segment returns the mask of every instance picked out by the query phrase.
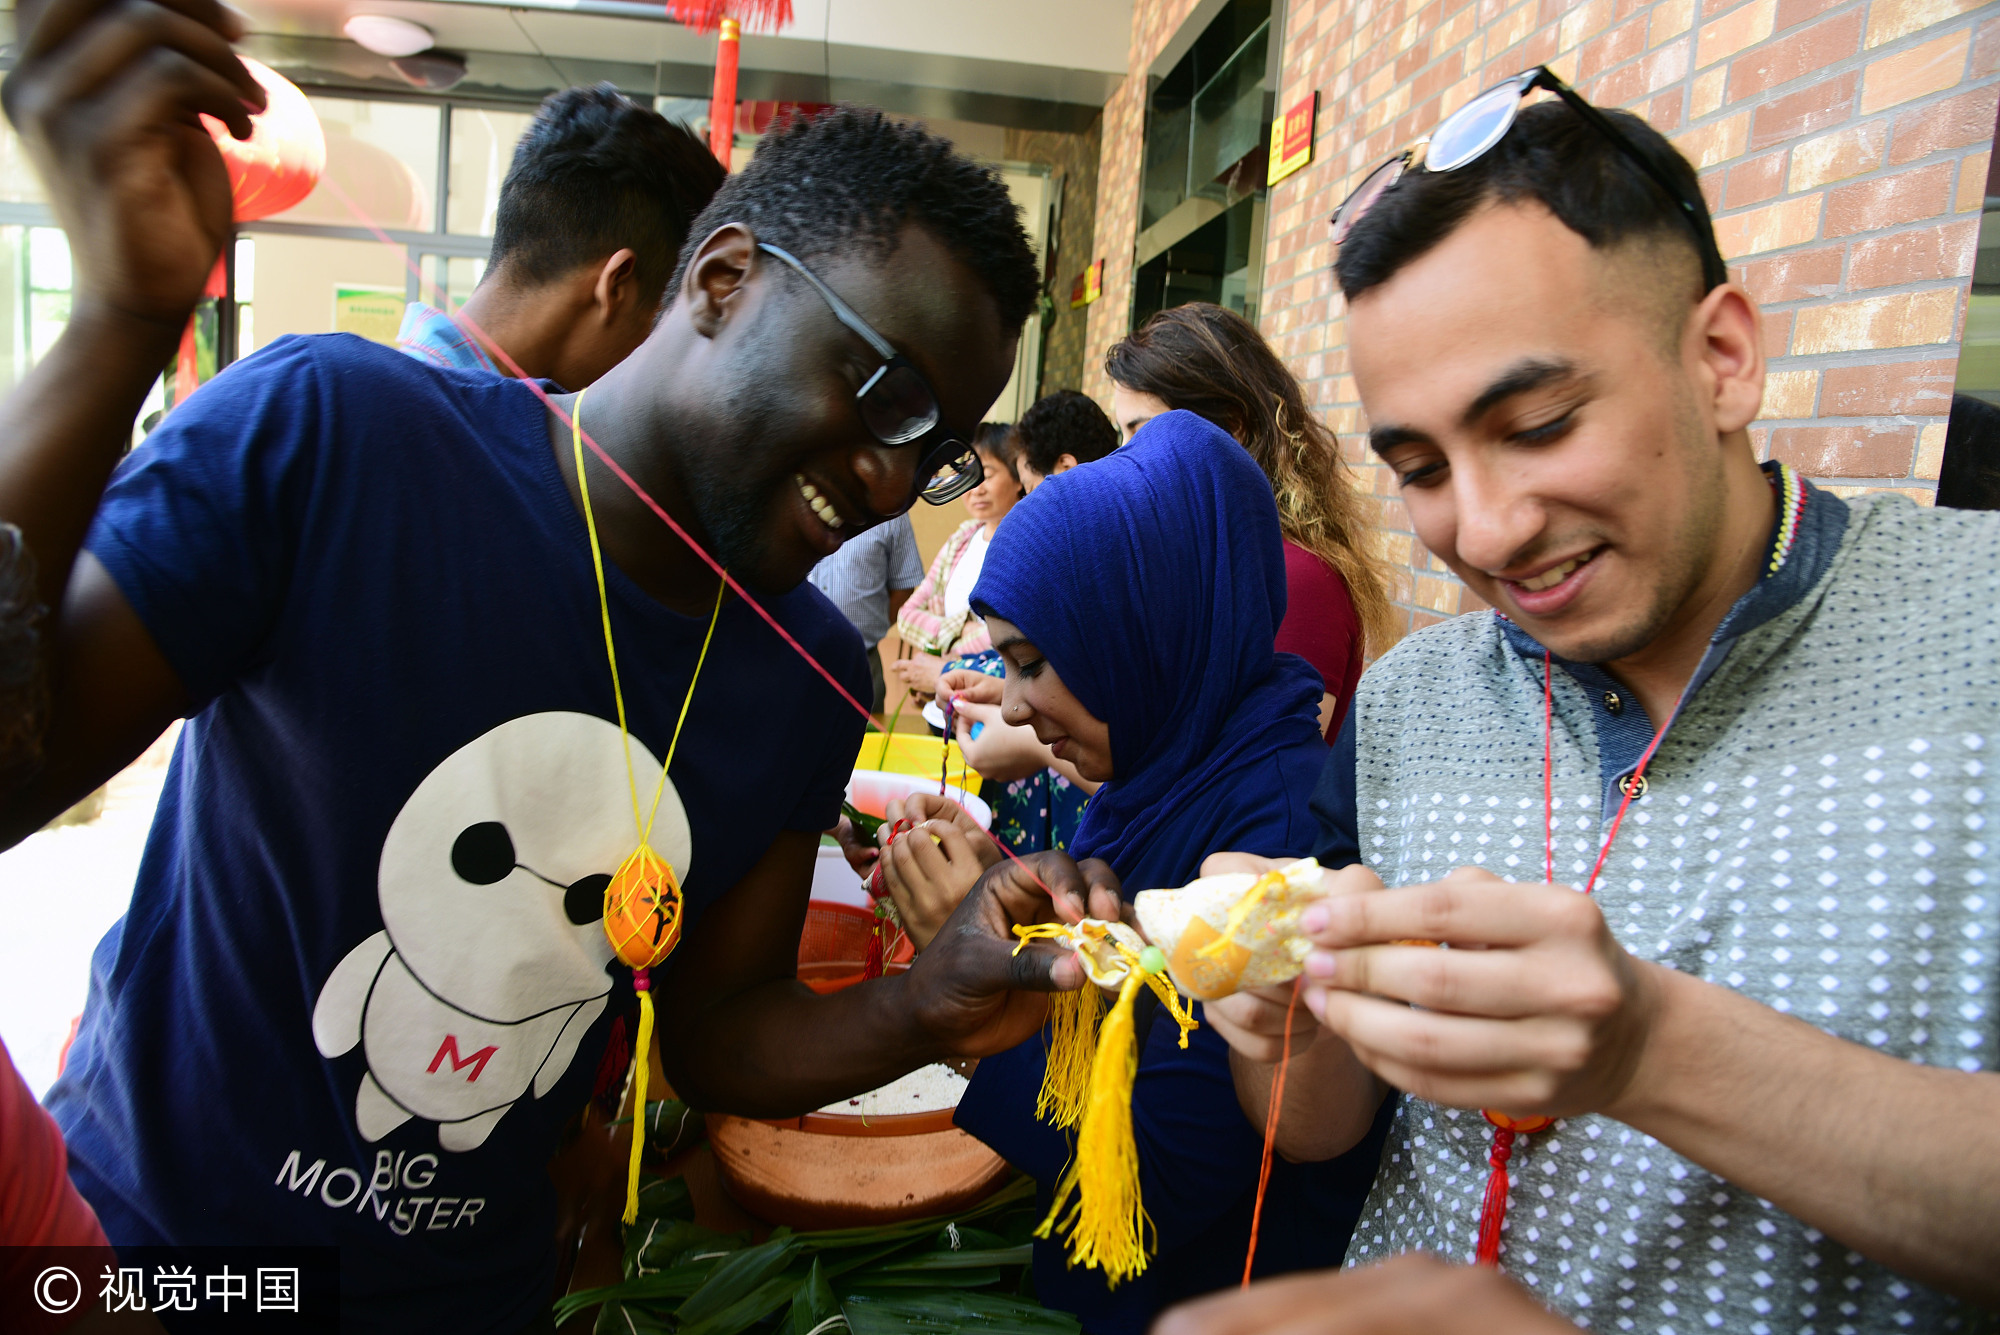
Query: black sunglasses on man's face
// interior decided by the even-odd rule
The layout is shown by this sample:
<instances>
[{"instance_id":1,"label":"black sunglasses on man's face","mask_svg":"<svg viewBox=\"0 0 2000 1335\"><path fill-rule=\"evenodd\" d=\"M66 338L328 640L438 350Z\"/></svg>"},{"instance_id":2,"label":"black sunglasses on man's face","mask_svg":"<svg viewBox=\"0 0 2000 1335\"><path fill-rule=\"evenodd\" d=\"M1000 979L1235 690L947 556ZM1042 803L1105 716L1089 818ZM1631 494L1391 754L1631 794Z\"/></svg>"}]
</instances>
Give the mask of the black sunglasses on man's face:
<instances>
[{"instance_id":1,"label":"black sunglasses on man's face","mask_svg":"<svg viewBox=\"0 0 2000 1335\"><path fill-rule=\"evenodd\" d=\"M862 423L876 440L889 447L916 444L940 432L941 407L932 386L914 364L904 357L798 259L777 246L760 242L757 246L795 271L817 292L840 323L863 339L883 360L856 393L856 407ZM973 448L944 430L940 439L921 453L910 503L919 498L939 506L978 486L984 470Z\"/></svg>"},{"instance_id":2,"label":"black sunglasses on man's face","mask_svg":"<svg viewBox=\"0 0 2000 1335\"><path fill-rule=\"evenodd\" d=\"M1373 205L1407 171L1446 172L1481 158L1505 137L1530 93L1539 88L1553 92L1665 193L1692 231L1703 269L1704 293L1728 281L1728 274L1710 226L1704 199L1688 192L1643 153L1632 139L1546 66L1536 66L1487 89L1439 123L1430 136L1369 172L1333 215L1333 241L1338 246Z\"/></svg>"}]
</instances>

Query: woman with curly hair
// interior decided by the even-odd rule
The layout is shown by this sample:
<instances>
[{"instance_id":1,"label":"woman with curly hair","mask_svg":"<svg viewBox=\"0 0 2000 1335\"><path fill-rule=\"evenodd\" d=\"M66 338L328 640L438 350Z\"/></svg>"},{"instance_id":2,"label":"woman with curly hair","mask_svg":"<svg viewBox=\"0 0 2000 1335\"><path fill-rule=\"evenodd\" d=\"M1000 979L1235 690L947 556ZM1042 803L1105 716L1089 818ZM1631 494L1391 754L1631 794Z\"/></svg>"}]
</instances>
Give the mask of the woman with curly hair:
<instances>
[{"instance_id":1,"label":"woman with curly hair","mask_svg":"<svg viewBox=\"0 0 2000 1335\"><path fill-rule=\"evenodd\" d=\"M1301 655L1320 672L1325 688L1320 717L1325 737L1336 737L1361 672L1365 648L1380 655L1401 635L1388 595L1386 573L1369 540L1368 515L1331 430L1307 407L1301 386L1253 325L1240 316L1212 303L1192 303L1160 312L1108 351L1105 366L1114 383L1113 418L1126 439L1154 417L1175 409L1191 411L1225 430L1247 450L1270 482L1278 506L1289 589L1288 609L1277 635L1276 649Z\"/></svg>"}]
</instances>

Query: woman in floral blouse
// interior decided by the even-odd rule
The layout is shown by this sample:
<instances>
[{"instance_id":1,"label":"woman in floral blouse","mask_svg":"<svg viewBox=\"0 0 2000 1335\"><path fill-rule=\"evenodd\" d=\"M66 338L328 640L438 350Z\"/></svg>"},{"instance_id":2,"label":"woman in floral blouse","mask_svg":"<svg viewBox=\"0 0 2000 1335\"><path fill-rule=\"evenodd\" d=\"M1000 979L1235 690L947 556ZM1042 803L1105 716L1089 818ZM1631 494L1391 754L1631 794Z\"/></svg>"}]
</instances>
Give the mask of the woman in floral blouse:
<instances>
[{"instance_id":1,"label":"woman in floral blouse","mask_svg":"<svg viewBox=\"0 0 2000 1335\"><path fill-rule=\"evenodd\" d=\"M991 645L982 620L970 610L970 593L977 581L991 539L1000 522L1024 493L1015 470L1011 424L983 423L973 442L984 467L984 481L964 499L970 518L943 543L926 576L898 613L897 630L901 641L914 653L889 665L889 670L914 695L925 697L936 695L939 675L948 659L985 650Z\"/></svg>"}]
</instances>

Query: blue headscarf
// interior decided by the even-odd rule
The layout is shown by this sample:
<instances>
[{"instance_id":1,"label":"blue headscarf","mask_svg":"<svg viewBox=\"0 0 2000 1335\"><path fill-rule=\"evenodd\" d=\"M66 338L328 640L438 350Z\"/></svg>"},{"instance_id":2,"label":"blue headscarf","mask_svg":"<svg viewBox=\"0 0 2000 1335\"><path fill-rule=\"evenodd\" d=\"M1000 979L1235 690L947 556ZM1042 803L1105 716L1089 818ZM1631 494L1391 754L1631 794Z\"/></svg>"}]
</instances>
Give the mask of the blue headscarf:
<instances>
[{"instance_id":1,"label":"blue headscarf","mask_svg":"<svg viewBox=\"0 0 2000 1335\"><path fill-rule=\"evenodd\" d=\"M1174 411L1153 419L1130 444L1103 459L1050 478L1011 510L994 537L973 595L974 606L1019 626L1090 715L1108 724L1115 776L1092 797L1070 851L1107 860L1130 892L1191 881L1207 853L1228 849L1259 852L1294 844L1293 827L1312 829L1305 805L1325 751L1315 716L1323 684L1305 660L1273 651L1273 642L1286 605L1286 577L1280 528L1270 484L1235 439L1193 412Z\"/></svg>"},{"instance_id":2,"label":"blue headscarf","mask_svg":"<svg viewBox=\"0 0 2000 1335\"><path fill-rule=\"evenodd\" d=\"M1091 797L1070 851L1110 861L1127 892L1185 884L1210 852L1229 850L1292 858L1311 852L1317 832L1307 804L1327 752L1316 721L1321 679L1303 660L1272 649L1287 597L1282 541L1270 484L1237 441L1201 417L1179 410L1154 419L1124 449L1048 480L1010 512L996 533L974 592L974 605L1019 626L1089 713L1108 724L1115 776ZM1246 1242L1262 1143L1235 1098L1226 1043L1205 1023L1182 1051L1171 1022L1152 1024L1142 1039L1132 1108L1143 1195L1159 1252L1145 1274L1111 1291L1098 1271L1069 1267L1060 1240L1035 1243L1036 1294L1046 1305L1075 1313L1092 1335L1142 1335L1162 1306L1235 1283ZM1071 1152L1069 1137L1034 1116L1046 1052L1039 1038L982 1060L956 1113L957 1124L1036 1178L1044 1206ZM1259 1248L1259 1274L1338 1262L1361 1197L1330 1197L1319 1182L1322 1165L1280 1165L1267 1204L1265 1236L1298 1239L1298 1252Z\"/></svg>"}]
</instances>

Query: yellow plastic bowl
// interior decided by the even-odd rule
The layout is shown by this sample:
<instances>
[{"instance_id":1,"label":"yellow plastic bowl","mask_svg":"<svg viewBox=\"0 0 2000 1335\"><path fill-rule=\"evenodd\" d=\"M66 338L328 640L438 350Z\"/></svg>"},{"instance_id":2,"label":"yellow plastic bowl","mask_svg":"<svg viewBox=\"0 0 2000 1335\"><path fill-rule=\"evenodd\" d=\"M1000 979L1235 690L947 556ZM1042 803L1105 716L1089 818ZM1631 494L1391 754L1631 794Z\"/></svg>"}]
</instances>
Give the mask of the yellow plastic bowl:
<instances>
[{"instance_id":1,"label":"yellow plastic bowl","mask_svg":"<svg viewBox=\"0 0 2000 1335\"><path fill-rule=\"evenodd\" d=\"M956 742L917 733L871 733L865 735L856 760L855 769L908 774L926 777L935 783L943 770L949 774L949 784L975 796L979 791L981 780L977 772L970 770Z\"/></svg>"}]
</instances>

